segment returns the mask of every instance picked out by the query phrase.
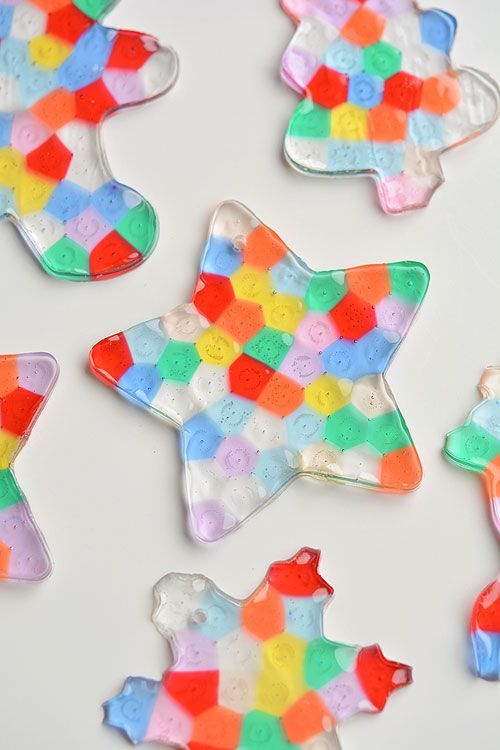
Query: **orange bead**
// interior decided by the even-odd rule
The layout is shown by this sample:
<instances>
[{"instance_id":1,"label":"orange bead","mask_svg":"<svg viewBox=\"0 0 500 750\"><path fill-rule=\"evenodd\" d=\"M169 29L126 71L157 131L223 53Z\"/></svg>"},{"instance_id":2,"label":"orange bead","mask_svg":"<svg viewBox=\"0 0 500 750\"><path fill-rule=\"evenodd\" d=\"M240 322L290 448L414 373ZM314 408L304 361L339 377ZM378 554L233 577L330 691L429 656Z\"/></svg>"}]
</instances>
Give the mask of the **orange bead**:
<instances>
[{"instance_id":1,"label":"orange bead","mask_svg":"<svg viewBox=\"0 0 500 750\"><path fill-rule=\"evenodd\" d=\"M278 372L276 372L267 383L257 400L260 405L265 408L281 417L286 417L301 405L304 399L304 393L302 388L294 381Z\"/></svg>"},{"instance_id":2,"label":"orange bead","mask_svg":"<svg viewBox=\"0 0 500 750\"><path fill-rule=\"evenodd\" d=\"M4 543L0 541L0 578L6 578L8 575L11 552L10 548Z\"/></svg>"},{"instance_id":3,"label":"orange bead","mask_svg":"<svg viewBox=\"0 0 500 750\"><path fill-rule=\"evenodd\" d=\"M420 106L424 109L438 115L443 115L448 113L452 110L457 107L461 100L462 96L460 84L456 76L448 73L429 78L424 81Z\"/></svg>"},{"instance_id":4,"label":"orange bead","mask_svg":"<svg viewBox=\"0 0 500 750\"><path fill-rule=\"evenodd\" d=\"M244 263L259 268L267 270L278 263L288 252L288 248L274 231L263 225L260 225L247 236L245 246L243 252Z\"/></svg>"},{"instance_id":5,"label":"orange bead","mask_svg":"<svg viewBox=\"0 0 500 750\"><path fill-rule=\"evenodd\" d=\"M201 745L216 748L219 750L233 750L238 747L240 741L242 722L242 715L225 707L219 705L209 709L197 717L194 724L192 735L192 741Z\"/></svg>"},{"instance_id":6,"label":"orange bead","mask_svg":"<svg viewBox=\"0 0 500 750\"><path fill-rule=\"evenodd\" d=\"M278 592L267 583L263 583L243 606L242 613L242 623L246 630L260 640L266 640L284 631L285 625L285 613L282 598Z\"/></svg>"},{"instance_id":7,"label":"orange bead","mask_svg":"<svg viewBox=\"0 0 500 750\"><path fill-rule=\"evenodd\" d=\"M71 0L31 0L33 4L37 6L43 10L49 13L58 10L71 4Z\"/></svg>"},{"instance_id":8,"label":"orange bead","mask_svg":"<svg viewBox=\"0 0 500 750\"><path fill-rule=\"evenodd\" d=\"M341 30L341 35L349 41L358 46L368 46L376 43L381 39L385 25L385 20L382 16L366 7L361 6L350 18Z\"/></svg>"},{"instance_id":9,"label":"orange bead","mask_svg":"<svg viewBox=\"0 0 500 750\"><path fill-rule=\"evenodd\" d=\"M372 109L368 114L368 128L370 140L377 142L396 142L405 140L407 131L407 114L403 111L386 104L380 104Z\"/></svg>"},{"instance_id":10,"label":"orange bead","mask_svg":"<svg viewBox=\"0 0 500 750\"><path fill-rule=\"evenodd\" d=\"M384 455L381 460L381 471L380 480L382 489L396 491L396 492L407 491L414 489L419 485L422 479L422 467L417 453L414 446L408 446L391 452Z\"/></svg>"},{"instance_id":11,"label":"orange bead","mask_svg":"<svg viewBox=\"0 0 500 750\"><path fill-rule=\"evenodd\" d=\"M387 297L391 290L391 282L389 272L386 265L373 265L371 266L364 266L348 270L346 275L349 288L352 292L365 301L374 306Z\"/></svg>"},{"instance_id":12,"label":"orange bead","mask_svg":"<svg viewBox=\"0 0 500 750\"><path fill-rule=\"evenodd\" d=\"M284 730L290 742L296 744L301 744L307 741L316 735L322 733L334 724L333 718L321 699L316 692L311 691L306 693L300 698L287 710L282 719Z\"/></svg>"},{"instance_id":13,"label":"orange bead","mask_svg":"<svg viewBox=\"0 0 500 750\"><path fill-rule=\"evenodd\" d=\"M238 299L234 299L227 307L217 321L217 325L231 335L238 342L244 344L259 332L265 325L263 313L260 306L249 301Z\"/></svg>"},{"instance_id":14,"label":"orange bead","mask_svg":"<svg viewBox=\"0 0 500 750\"><path fill-rule=\"evenodd\" d=\"M4 357L0 359L1 364L0 373L0 399L15 391L19 387L18 378L17 357Z\"/></svg>"},{"instance_id":15,"label":"orange bead","mask_svg":"<svg viewBox=\"0 0 500 750\"><path fill-rule=\"evenodd\" d=\"M31 113L35 115L39 120L55 131L74 119L76 112L75 93L63 89L57 89L35 103L31 108Z\"/></svg>"}]
</instances>

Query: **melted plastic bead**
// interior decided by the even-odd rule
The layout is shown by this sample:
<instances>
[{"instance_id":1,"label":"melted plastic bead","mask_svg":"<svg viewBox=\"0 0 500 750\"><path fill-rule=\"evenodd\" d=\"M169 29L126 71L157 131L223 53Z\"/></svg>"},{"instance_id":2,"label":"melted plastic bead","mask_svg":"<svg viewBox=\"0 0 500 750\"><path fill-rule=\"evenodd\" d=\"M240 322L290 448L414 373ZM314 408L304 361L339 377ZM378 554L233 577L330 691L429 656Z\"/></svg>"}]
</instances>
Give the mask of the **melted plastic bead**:
<instances>
[{"instance_id":1,"label":"melted plastic bead","mask_svg":"<svg viewBox=\"0 0 500 750\"><path fill-rule=\"evenodd\" d=\"M409 491L420 483L421 466L406 425L385 382L384 373L407 332L427 291L428 269L415 262L398 263L315 273L243 205L231 202L220 205L215 214L192 303L178 306L168 314L101 341L91 351L90 364L94 374L129 398L181 425L182 454L186 464L186 495L192 532L199 540L214 541L238 526L301 473L362 484L390 491ZM233 483L232 491L208 472L210 465ZM339 456L325 467L322 455L337 451Z\"/></svg>"},{"instance_id":2,"label":"melted plastic bead","mask_svg":"<svg viewBox=\"0 0 500 750\"><path fill-rule=\"evenodd\" d=\"M333 595L333 589L318 574L319 552L305 547L288 561L272 564L263 583L248 599L239 601L226 595L204 576L171 573L159 581L154 589L155 603L153 622L172 648L173 663L160 682L138 677L128 677L121 693L104 704L105 723L118 729L134 743L156 741L176 748L201 750L339 750L336 727L341 721L359 712L380 713L393 691L412 683L411 667L386 659L377 645L364 648L328 641L323 634L323 618L325 606Z\"/></svg>"},{"instance_id":3,"label":"melted plastic bead","mask_svg":"<svg viewBox=\"0 0 500 750\"><path fill-rule=\"evenodd\" d=\"M484 399L470 414L466 422L447 435L444 454L453 463L464 469L478 473L482 476L487 492L493 526L497 539L500 539L500 367L488 367L484 372L478 388ZM475 603L470 624L472 652L471 664L474 672L480 677L489 680L500 680L500 576L482 592Z\"/></svg>"},{"instance_id":4,"label":"melted plastic bead","mask_svg":"<svg viewBox=\"0 0 500 750\"><path fill-rule=\"evenodd\" d=\"M422 11L411 0L350 0L346 2L326 2L322 0L281 0L281 5L299 27L282 60L281 75L287 84L304 97L291 119L285 140L285 155L292 166L302 173L335 176L366 174L376 181L381 207L390 214L426 206L443 180L439 154L482 133L495 122L500 111L500 89L489 76L471 68L454 68L449 56L457 30L456 18L441 10Z\"/></svg>"},{"instance_id":5,"label":"melted plastic bead","mask_svg":"<svg viewBox=\"0 0 500 750\"><path fill-rule=\"evenodd\" d=\"M27 501L15 478L13 464L19 452L27 441L34 424L41 412L53 388L59 372L57 363L50 354L31 354L7 355L0 356L0 579L39 581L47 577L52 572L52 562L44 539L33 518Z\"/></svg>"},{"instance_id":6,"label":"melted plastic bead","mask_svg":"<svg viewBox=\"0 0 500 750\"><path fill-rule=\"evenodd\" d=\"M151 205L137 192L113 179L100 141L99 126L108 115L123 107L153 99L167 91L176 81L178 64L174 51L163 47L151 36L106 28L100 22L115 3L107 0L0 0L0 213L14 222L45 270L54 276L71 280L93 280L113 277L134 268L145 260L154 249L158 233L157 218Z\"/></svg>"}]
</instances>

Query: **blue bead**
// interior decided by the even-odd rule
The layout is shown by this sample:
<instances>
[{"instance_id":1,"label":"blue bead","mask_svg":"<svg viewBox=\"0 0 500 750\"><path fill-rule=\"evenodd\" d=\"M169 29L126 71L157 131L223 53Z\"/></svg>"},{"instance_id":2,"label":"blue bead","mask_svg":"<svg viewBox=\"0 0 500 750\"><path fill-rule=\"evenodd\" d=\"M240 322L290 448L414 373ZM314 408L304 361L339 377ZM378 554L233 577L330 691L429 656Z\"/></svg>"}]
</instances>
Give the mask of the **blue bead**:
<instances>
[{"instance_id":1,"label":"blue bead","mask_svg":"<svg viewBox=\"0 0 500 750\"><path fill-rule=\"evenodd\" d=\"M1 41L0 48L0 72L12 75L19 75L30 67L30 63L28 43L25 41L11 37L9 37Z\"/></svg>"},{"instance_id":2,"label":"blue bead","mask_svg":"<svg viewBox=\"0 0 500 750\"><path fill-rule=\"evenodd\" d=\"M206 413L217 425L223 434L227 436L240 434L243 430L251 416L255 410L255 403L243 398L233 395L227 395L221 399L209 408Z\"/></svg>"},{"instance_id":3,"label":"blue bead","mask_svg":"<svg viewBox=\"0 0 500 750\"><path fill-rule=\"evenodd\" d=\"M404 167L406 147L405 143L395 144L385 144L373 143L370 156L369 166L384 177L389 177L402 172Z\"/></svg>"},{"instance_id":4,"label":"blue bead","mask_svg":"<svg viewBox=\"0 0 500 750\"><path fill-rule=\"evenodd\" d=\"M500 400L487 399L478 405L473 411L471 417L472 421L483 428L498 440L500 440Z\"/></svg>"},{"instance_id":5,"label":"blue bead","mask_svg":"<svg viewBox=\"0 0 500 750\"><path fill-rule=\"evenodd\" d=\"M384 83L383 79L364 73L361 73L351 76L349 83L348 101L363 108L370 109L378 105L382 100L384 89Z\"/></svg>"},{"instance_id":6,"label":"blue bead","mask_svg":"<svg viewBox=\"0 0 500 750\"><path fill-rule=\"evenodd\" d=\"M150 364L133 364L120 379L118 383L118 388L126 394L143 404L149 405L158 391L162 383L161 375L155 366Z\"/></svg>"},{"instance_id":7,"label":"blue bead","mask_svg":"<svg viewBox=\"0 0 500 750\"><path fill-rule=\"evenodd\" d=\"M476 674L483 679L492 680L500 680L500 633L477 630L471 634L472 644L473 667Z\"/></svg>"},{"instance_id":8,"label":"blue bead","mask_svg":"<svg viewBox=\"0 0 500 750\"><path fill-rule=\"evenodd\" d=\"M62 222L66 222L77 216L87 208L90 202L90 195L88 191L76 184L67 180L63 180L56 187L45 209Z\"/></svg>"},{"instance_id":9,"label":"blue bead","mask_svg":"<svg viewBox=\"0 0 500 750\"><path fill-rule=\"evenodd\" d=\"M311 277L311 272L303 262L293 253L289 252L280 262L272 267L271 273L275 288L277 292L286 293L300 297L304 297Z\"/></svg>"},{"instance_id":10,"label":"blue bead","mask_svg":"<svg viewBox=\"0 0 500 750\"><path fill-rule=\"evenodd\" d=\"M12 126L13 120L13 116L14 115L0 112L0 147L4 147L10 145L11 141Z\"/></svg>"},{"instance_id":11,"label":"blue bead","mask_svg":"<svg viewBox=\"0 0 500 750\"><path fill-rule=\"evenodd\" d=\"M270 494L274 494L284 487L297 473L297 469L290 465L295 459L290 449L282 448L277 448L260 452L255 471L257 478Z\"/></svg>"},{"instance_id":12,"label":"blue bead","mask_svg":"<svg viewBox=\"0 0 500 750\"><path fill-rule=\"evenodd\" d=\"M409 114L408 123L408 133L410 141L419 146L423 146L433 150L445 148L445 136L442 117L425 112L422 110L417 110Z\"/></svg>"},{"instance_id":13,"label":"blue bead","mask_svg":"<svg viewBox=\"0 0 500 750\"><path fill-rule=\"evenodd\" d=\"M201 265L201 270L205 272L228 277L235 273L242 264L243 260L242 253L236 250L230 240L224 237L211 236L206 245Z\"/></svg>"},{"instance_id":14,"label":"blue bead","mask_svg":"<svg viewBox=\"0 0 500 750\"><path fill-rule=\"evenodd\" d=\"M94 24L87 32L80 37L75 46L72 53L59 68L58 73L60 85L71 91L76 91L89 85L101 78L111 53L116 32L112 32L99 24Z\"/></svg>"},{"instance_id":15,"label":"blue bead","mask_svg":"<svg viewBox=\"0 0 500 750\"><path fill-rule=\"evenodd\" d=\"M37 67L31 66L28 68L24 69L18 80L18 84L22 102L25 107L28 108L47 95L58 88L57 74L52 71L44 71Z\"/></svg>"},{"instance_id":16,"label":"blue bead","mask_svg":"<svg viewBox=\"0 0 500 750\"><path fill-rule=\"evenodd\" d=\"M443 52L448 55L454 42L457 30L457 22L455 17L450 14L440 10L431 10L420 13L420 25L421 35L423 42Z\"/></svg>"},{"instance_id":17,"label":"blue bead","mask_svg":"<svg viewBox=\"0 0 500 750\"><path fill-rule=\"evenodd\" d=\"M183 457L187 460L203 460L213 458L224 436L214 422L204 413L196 415L186 422L181 429L181 441Z\"/></svg>"},{"instance_id":18,"label":"blue bead","mask_svg":"<svg viewBox=\"0 0 500 750\"><path fill-rule=\"evenodd\" d=\"M126 204L124 198L124 194L132 191L128 188L115 181L110 181L102 186L93 193L91 200L92 204L96 209L112 226L116 226L126 215L130 209Z\"/></svg>"},{"instance_id":19,"label":"blue bead","mask_svg":"<svg viewBox=\"0 0 500 750\"><path fill-rule=\"evenodd\" d=\"M8 6L2 5L0 8L0 38L4 38L9 34L11 27L14 10L14 6L10 5Z\"/></svg>"},{"instance_id":20,"label":"blue bead","mask_svg":"<svg viewBox=\"0 0 500 750\"><path fill-rule=\"evenodd\" d=\"M321 356L326 372L339 378L343 378L351 380L356 380L364 374L362 365L359 356L359 350L355 342L343 339L339 339L325 349Z\"/></svg>"},{"instance_id":21,"label":"blue bead","mask_svg":"<svg viewBox=\"0 0 500 750\"><path fill-rule=\"evenodd\" d=\"M298 636L307 640L312 640L320 637L322 633L322 616L324 599L316 602L313 598L303 597L290 597L284 596L283 600L286 618L286 631L291 632Z\"/></svg>"},{"instance_id":22,"label":"blue bead","mask_svg":"<svg viewBox=\"0 0 500 750\"><path fill-rule=\"evenodd\" d=\"M239 628L241 624L241 608L221 593L216 587L208 589L200 605L199 609L206 617L205 621L196 628L210 639L216 641L233 631Z\"/></svg>"},{"instance_id":23,"label":"blue bead","mask_svg":"<svg viewBox=\"0 0 500 750\"><path fill-rule=\"evenodd\" d=\"M302 406L285 419L285 423L289 444L297 448L302 449L308 445L321 441L324 437L325 429L325 420L315 411L306 406Z\"/></svg>"},{"instance_id":24,"label":"blue bead","mask_svg":"<svg viewBox=\"0 0 500 750\"><path fill-rule=\"evenodd\" d=\"M156 319L133 327L125 332L125 336L135 364L148 364L155 365L160 358L169 340L164 334L160 324L160 319Z\"/></svg>"},{"instance_id":25,"label":"blue bead","mask_svg":"<svg viewBox=\"0 0 500 750\"><path fill-rule=\"evenodd\" d=\"M385 372L391 359L400 343L400 338L396 337L391 341L381 330L375 328L360 339L356 344L358 349L361 366L364 370L362 374L381 374Z\"/></svg>"},{"instance_id":26,"label":"blue bead","mask_svg":"<svg viewBox=\"0 0 500 750\"><path fill-rule=\"evenodd\" d=\"M160 687L160 683L153 680L135 677L129 677L126 681L122 692L104 704L105 718L105 723L124 732L133 743L138 743L143 741L146 735L151 716L154 709Z\"/></svg>"}]
</instances>

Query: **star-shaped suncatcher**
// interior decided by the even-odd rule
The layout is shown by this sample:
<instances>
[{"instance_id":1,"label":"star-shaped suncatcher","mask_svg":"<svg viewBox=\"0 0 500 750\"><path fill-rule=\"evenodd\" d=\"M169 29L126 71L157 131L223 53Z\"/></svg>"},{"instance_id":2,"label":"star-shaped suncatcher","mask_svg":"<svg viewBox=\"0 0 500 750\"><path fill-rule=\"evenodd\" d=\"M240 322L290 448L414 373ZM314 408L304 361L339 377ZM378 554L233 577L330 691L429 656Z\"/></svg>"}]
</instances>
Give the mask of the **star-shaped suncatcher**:
<instances>
[{"instance_id":1,"label":"star-shaped suncatcher","mask_svg":"<svg viewBox=\"0 0 500 750\"><path fill-rule=\"evenodd\" d=\"M0 214L13 221L45 270L55 276L72 280L92 280L112 277L136 267L153 251L157 236L157 218L151 205L135 191L115 181L112 177L100 139L100 125L104 118L118 109L152 99L166 92L175 81L177 74L177 57L171 49L161 47L152 36L106 28L99 22L119 0L0 0Z\"/></svg>"},{"instance_id":2,"label":"star-shaped suncatcher","mask_svg":"<svg viewBox=\"0 0 500 750\"><path fill-rule=\"evenodd\" d=\"M267 227L240 203L226 202L215 213L192 302L177 307L163 316L103 340L91 350L91 371L122 394L172 421L180 429L182 454L186 467L186 490L192 534L202 541L215 541L238 526L300 474L355 483L388 491L408 491L419 485L422 469L404 420L383 375L411 324L425 295L429 278L427 268L417 263L406 262L336 271L313 272Z\"/></svg>"},{"instance_id":3,"label":"star-shaped suncatcher","mask_svg":"<svg viewBox=\"0 0 500 750\"><path fill-rule=\"evenodd\" d=\"M159 682L137 677L128 678L121 693L105 704L105 723L119 729L134 743L156 741L186 750L333 750L339 747L335 727L342 721L359 712L380 712L393 691L411 683L411 667L385 659L378 645L362 648L326 640L323 633L323 610L333 594L333 588L318 574L319 551L305 548L290 560L273 564L259 587L248 599L241 601L228 596L204 576L171 573L159 581L154 590L156 606L153 616L157 629L170 643L174 663Z\"/></svg>"},{"instance_id":4,"label":"star-shaped suncatcher","mask_svg":"<svg viewBox=\"0 0 500 750\"><path fill-rule=\"evenodd\" d=\"M304 97L292 117L285 140L285 154L292 166L307 174L337 176L366 174L375 179L382 208L389 214L426 206L444 180L440 160L441 153L482 133L494 123L499 113L500 91L489 75L470 68L454 68L449 56L458 24L451 14L435 9L423 11L411 0L280 0L284 9L299 26L282 60L281 74L285 82Z\"/></svg>"},{"instance_id":5,"label":"star-shaped suncatcher","mask_svg":"<svg viewBox=\"0 0 500 750\"><path fill-rule=\"evenodd\" d=\"M51 355L42 353L0 356L0 579L10 579L30 581L42 580L50 574L52 565L44 539L34 521L27 502L14 476L13 465L16 457L28 439L32 429L52 390L58 375L58 365Z\"/></svg>"},{"instance_id":6,"label":"star-shaped suncatcher","mask_svg":"<svg viewBox=\"0 0 500 750\"><path fill-rule=\"evenodd\" d=\"M471 412L465 424L449 433L445 446L445 454L448 459L460 467L480 474L484 481L496 536L500 539L500 367L487 367L478 388L484 400ZM492 680L500 680L500 577L499 577L482 592L475 603L470 625L471 631L474 671L481 677Z\"/></svg>"}]
</instances>

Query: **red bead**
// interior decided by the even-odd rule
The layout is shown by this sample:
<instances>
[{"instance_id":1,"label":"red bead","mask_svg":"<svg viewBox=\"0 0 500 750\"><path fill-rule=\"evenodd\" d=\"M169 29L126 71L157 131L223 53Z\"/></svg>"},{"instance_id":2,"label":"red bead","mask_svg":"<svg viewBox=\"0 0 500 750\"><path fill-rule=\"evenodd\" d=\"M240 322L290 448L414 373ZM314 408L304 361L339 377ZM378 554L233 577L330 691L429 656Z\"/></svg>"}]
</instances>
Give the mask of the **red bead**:
<instances>
[{"instance_id":1,"label":"red bead","mask_svg":"<svg viewBox=\"0 0 500 750\"><path fill-rule=\"evenodd\" d=\"M111 275L117 275L126 271L132 266L136 265L142 259L142 255L116 231L112 231L96 246L90 255L90 272L92 276Z\"/></svg>"},{"instance_id":2,"label":"red bead","mask_svg":"<svg viewBox=\"0 0 500 750\"><path fill-rule=\"evenodd\" d=\"M150 37L146 37L138 32L126 31L119 31L117 36L109 59L107 64L107 68L133 69L140 69L158 48L158 45L154 39ZM147 42L149 49L145 48Z\"/></svg>"},{"instance_id":3,"label":"red bead","mask_svg":"<svg viewBox=\"0 0 500 750\"><path fill-rule=\"evenodd\" d=\"M320 554L316 549L304 548L288 561L275 563L269 569L267 578L272 587L284 596L311 596L319 590L324 588L329 596L333 595L333 589L319 574L317 570Z\"/></svg>"},{"instance_id":4,"label":"red bead","mask_svg":"<svg viewBox=\"0 0 500 750\"><path fill-rule=\"evenodd\" d=\"M411 668L403 664L387 660L378 646L374 645L363 649L359 652L356 667L356 673L368 698L379 712L383 709L390 694L396 689L411 683L412 679Z\"/></svg>"},{"instance_id":5,"label":"red bead","mask_svg":"<svg viewBox=\"0 0 500 750\"><path fill-rule=\"evenodd\" d=\"M194 304L201 314L214 324L234 298L234 292L229 278L207 273L203 273L200 277L193 299Z\"/></svg>"},{"instance_id":6,"label":"red bead","mask_svg":"<svg viewBox=\"0 0 500 750\"><path fill-rule=\"evenodd\" d=\"M75 96L76 118L93 123L99 123L107 113L117 107L117 103L101 79L93 83L77 91Z\"/></svg>"},{"instance_id":7,"label":"red bead","mask_svg":"<svg viewBox=\"0 0 500 750\"><path fill-rule=\"evenodd\" d=\"M241 354L229 368L229 381L231 390L233 393L252 400L256 400L259 396L275 371L262 363L245 354Z\"/></svg>"},{"instance_id":8,"label":"red bead","mask_svg":"<svg viewBox=\"0 0 500 750\"><path fill-rule=\"evenodd\" d=\"M62 8L48 14L47 32L56 36L63 40L73 44L91 27L93 23L92 19L87 16L72 3Z\"/></svg>"},{"instance_id":9,"label":"red bead","mask_svg":"<svg viewBox=\"0 0 500 750\"><path fill-rule=\"evenodd\" d=\"M219 671L181 672L173 672L171 671L166 673L163 679L163 684L169 695L190 713L191 715L195 716L218 704Z\"/></svg>"},{"instance_id":10,"label":"red bead","mask_svg":"<svg viewBox=\"0 0 500 750\"><path fill-rule=\"evenodd\" d=\"M1 399L1 421L2 429L19 436L23 435L30 425L44 397L22 388L17 389Z\"/></svg>"},{"instance_id":11,"label":"red bead","mask_svg":"<svg viewBox=\"0 0 500 750\"><path fill-rule=\"evenodd\" d=\"M340 72L331 69L325 66L321 66L306 87L306 91L314 102L326 108L331 109L347 101L348 91L348 77Z\"/></svg>"},{"instance_id":12,"label":"red bead","mask_svg":"<svg viewBox=\"0 0 500 750\"><path fill-rule=\"evenodd\" d=\"M352 340L356 340L360 338L371 330L376 326L376 318L375 311L371 305L360 298L352 292L348 292L347 294L329 313L341 337Z\"/></svg>"},{"instance_id":13,"label":"red bead","mask_svg":"<svg viewBox=\"0 0 500 750\"><path fill-rule=\"evenodd\" d=\"M27 165L31 170L50 178L59 181L65 177L72 159L73 155L60 140L55 134L36 149L27 155Z\"/></svg>"},{"instance_id":14,"label":"red bead","mask_svg":"<svg viewBox=\"0 0 500 750\"><path fill-rule=\"evenodd\" d=\"M93 373L107 384L111 383L114 387L120 379L133 364L133 359L126 338L122 332L102 340L93 347L90 354L89 363L91 369Z\"/></svg>"},{"instance_id":15,"label":"red bead","mask_svg":"<svg viewBox=\"0 0 500 750\"><path fill-rule=\"evenodd\" d=\"M474 606L471 622L471 628L473 632L478 628L485 631L500 633L500 579L497 579L484 590L478 598Z\"/></svg>"},{"instance_id":16,"label":"red bead","mask_svg":"<svg viewBox=\"0 0 500 750\"><path fill-rule=\"evenodd\" d=\"M390 78L385 82L384 99L384 103L389 104L399 109L409 112L419 108L422 96L423 85L423 81L419 78L404 72L399 72Z\"/></svg>"}]
</instances>

